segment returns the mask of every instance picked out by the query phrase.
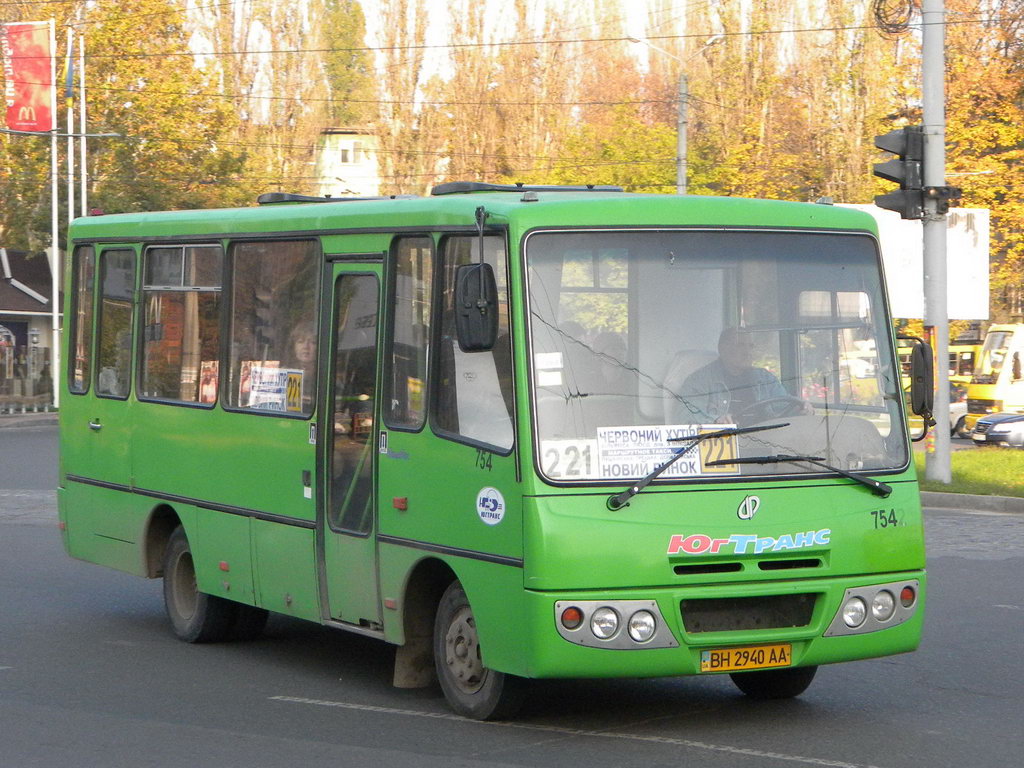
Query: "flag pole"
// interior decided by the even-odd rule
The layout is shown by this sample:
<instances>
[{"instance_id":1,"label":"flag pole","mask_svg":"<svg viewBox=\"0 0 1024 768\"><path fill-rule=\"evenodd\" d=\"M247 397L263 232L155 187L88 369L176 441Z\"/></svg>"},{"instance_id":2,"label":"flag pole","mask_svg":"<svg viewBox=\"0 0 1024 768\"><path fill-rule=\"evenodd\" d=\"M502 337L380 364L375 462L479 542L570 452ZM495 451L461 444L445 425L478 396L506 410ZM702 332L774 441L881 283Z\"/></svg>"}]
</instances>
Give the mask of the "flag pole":
<instances>
[{"instance_id":1,"label":"flag pole","mask_svg":"<svg viewBox=\"0 0 1024 768\"><path fill-rule=\"evenodd\" d=\"M83 216L88 214L87 199L87 165L86 161L87 151L86 122L86 95L85 72L85 36L80 31L78 35L79 51L79 126L80 139L79 143L80 157L80 211Z\"/></svg>"},{"instance_id":2,"label":"flag pole","mask_svg":"<svg viewBox=\"0 0 1024 768\"><path fill-rule=\"evenodd\" d=\"M60 322L59 287L62 262L60 256L58 213L58 181L56 67L55 19L49 21L50 28L51 76L51 184L51 258L52 318L51 353L51 379L53 387L53 406L59 409L60 378Z\"/></svg>"},{"instance_id":3,"label":"flag pole","mask_svg":"<svg viewBox=\"0 0 1024 768\"><path fill-rule=\"evenodd\" d=\"M70 26L67 32L67 49L65 65L65 94L67 133L67 177L68 225L75 219L75 198L74 187L75 178L74 135L73 82L74 73L73 66L74 31Z\"/></svg>"}]
</instances>

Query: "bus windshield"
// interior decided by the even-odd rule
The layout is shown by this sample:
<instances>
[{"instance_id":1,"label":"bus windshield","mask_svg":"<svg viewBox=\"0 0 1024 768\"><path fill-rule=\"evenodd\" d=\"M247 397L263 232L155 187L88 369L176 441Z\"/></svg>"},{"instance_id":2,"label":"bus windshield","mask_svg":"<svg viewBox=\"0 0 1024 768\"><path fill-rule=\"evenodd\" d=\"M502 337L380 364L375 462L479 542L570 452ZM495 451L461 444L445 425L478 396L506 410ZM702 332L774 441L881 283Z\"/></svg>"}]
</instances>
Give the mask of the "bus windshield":
<instances>
[{"instance_id":1,"label":"bus windshield","mask_svg":"<svg viewBox=\"0 0 1024 768\"><path fill-rule=\"evenodd\" d=\"M973 382L983 384L994 384L998 378L1008 351L1013 335L1013 331L991 331L987 336L975 368Z\"/></svg>"},{"instance_id":2,"label":"bus windshield","mask_svg":"<svg viewBox=\"0 0 1024 768\"><path fill-rule=\"evenodd\" d=\"M612 482L642 477L672 456L684 437L730 425L785 424L779 428L702 443L660 477L677 480L773 474L821 473L821 465L795 459L804 456L850 471L904 468L909 457L902 423L899 378L884 307L877 249L873 238L857 234L781 231L678 230L590 231L533 232L526 241L533 405L539 469L548 480ZM782 455L793 461L728 464L723 459Z\"/></svg>"}]
</instances>

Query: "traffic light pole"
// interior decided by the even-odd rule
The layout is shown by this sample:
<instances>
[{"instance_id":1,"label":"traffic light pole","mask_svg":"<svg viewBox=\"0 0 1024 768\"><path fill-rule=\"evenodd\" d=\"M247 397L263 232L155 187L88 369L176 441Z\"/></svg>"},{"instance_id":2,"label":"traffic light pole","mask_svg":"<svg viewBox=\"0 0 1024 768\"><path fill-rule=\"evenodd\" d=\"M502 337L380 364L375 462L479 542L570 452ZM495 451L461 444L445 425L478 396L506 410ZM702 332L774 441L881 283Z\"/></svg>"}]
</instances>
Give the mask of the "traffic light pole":
<instances>
[{"instance_id":1,"label":"traffic light pole","mask_svg":"<svg viewBox=\"0 0 1024 768\"><path fill-rule=\"evenodd\" d=\"M926 191L924 198L923 239L924 323L934 343L936 389L934 407L937 422L934 428L934 450L926 453L926 479L947 484L951 482L950 454L948 352L949 329L947 299L947 270L945 205L941 199L927 194L927 189L945 189L945 55L945 15L944 0L922 0L923 123L924 135L923 181Z\"/></svg>"}]
</instances>

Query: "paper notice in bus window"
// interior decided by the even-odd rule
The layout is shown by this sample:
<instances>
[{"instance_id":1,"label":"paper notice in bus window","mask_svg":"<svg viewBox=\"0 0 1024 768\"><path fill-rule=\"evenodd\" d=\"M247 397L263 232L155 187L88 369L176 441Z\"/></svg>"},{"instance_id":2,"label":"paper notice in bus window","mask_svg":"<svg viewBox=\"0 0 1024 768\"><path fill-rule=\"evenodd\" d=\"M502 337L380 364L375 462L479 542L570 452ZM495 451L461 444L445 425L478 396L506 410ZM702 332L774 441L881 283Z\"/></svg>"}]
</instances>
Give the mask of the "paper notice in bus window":
<instances>
[{"instance_id":1,"label":"paper notice in bus window","mask_svg":"<svg viewBox=\"0 0 1024 768\"><path fill-rule=\"evenodd\" d=\"M208 404L216 402L218 378L219 362L215 360L213 361L202 361L200 368L199 397L199 402Z\"/></svg>"},{"instance_id":2,"label":"paper notice in bus window","mask_svg":"<svg viewBox=\"0 0 1024 768\"><path fill-rule=\"evenodd\" d=\"M563 382L562 374L563 364L562 352L549 352L547 353L535 353L534 360L536 374L535 378L537 387L560 387Z\"/></svg>"},{"instance_id":3,"label":"paper notice in bus window","mask_svg":"<svg viewBox=\"0 0 1024 768\"><path fill-rule=\"evenodd\" d=\"M643 477L670 460L686 443L677 439L694 437L703 432L720 430L727 425L667 425L602 427L597 430L599 477L603 479L632 478ZM666 479L691 477L706 474L735 474L739 468L735 465L707 467L706 463L717 458L729 459L736 456L735 436L711 441L687 449L661 476ZM709 450L708 444L713 444L714 450Z\"/></svg>"},{"instance_id":4,"label":"paper notice in bus window","mask_svg":"<svg viewBox=\"0 0 1024 768\"><path fill-rule=\"evenodd\" d=\"M562 375L560 371L538 370L536 379L538 387L559 387L562 383Z\"/></svg>"},{"instance_id":5,"label":"paper notice in bus window","mask_svg":"<svg viewBox=\"0 0 1024 768\"><path fill-rule=\"evenodd\" d=\"M560 371L563 367L562 354L559 352L552 352L548 353L536 353L534 357L535 359L535 367L538 371L543 370L553 370Z\"/></svg>"},{"instance_id":6,"label":"paper notice in bus window","mask_svg":"<svg viewBox=\"0 0 1024 768\"><path fill-rule=\"evenodd\" d=\"M251 365L250 370L247 408L279 412L302 412L302 389L303 371L264 365Z\"/></svg>"}]
</instances>

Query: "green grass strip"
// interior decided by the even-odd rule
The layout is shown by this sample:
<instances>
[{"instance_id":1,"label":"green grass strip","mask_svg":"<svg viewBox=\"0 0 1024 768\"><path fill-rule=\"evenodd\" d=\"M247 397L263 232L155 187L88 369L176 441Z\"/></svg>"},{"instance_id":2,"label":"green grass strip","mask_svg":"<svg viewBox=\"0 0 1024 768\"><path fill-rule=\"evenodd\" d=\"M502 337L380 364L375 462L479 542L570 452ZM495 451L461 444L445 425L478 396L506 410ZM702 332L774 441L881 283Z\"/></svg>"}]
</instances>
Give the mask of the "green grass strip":
<instances>
[{"instance_id":1,"label":"green grass strip","mask_svg":"<svg viewBox=\"0 0 1024 768\"><path fill-rule=\"evenodd\" d=\"M925 455L915 450L914 458L923 491L1018 497L1024 497L1024 450L995 447L974 448L951 452L951 467L952 481L950 485L924 479Z\"/></svg>"}]
</instances>

